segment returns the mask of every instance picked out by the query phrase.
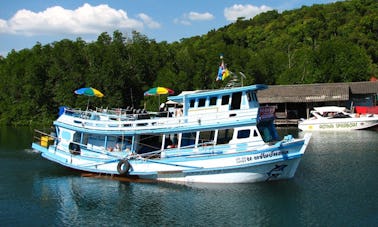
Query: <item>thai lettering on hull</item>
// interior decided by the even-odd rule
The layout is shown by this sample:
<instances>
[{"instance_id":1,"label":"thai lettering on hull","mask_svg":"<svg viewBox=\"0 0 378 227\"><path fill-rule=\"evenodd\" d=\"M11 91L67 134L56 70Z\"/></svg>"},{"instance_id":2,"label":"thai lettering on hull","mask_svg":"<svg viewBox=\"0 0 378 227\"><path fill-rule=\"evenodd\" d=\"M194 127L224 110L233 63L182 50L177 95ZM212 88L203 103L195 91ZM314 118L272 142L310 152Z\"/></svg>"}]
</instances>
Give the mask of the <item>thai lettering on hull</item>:
<instances>
[{"instance_id":1,"label":"thai lettering on hull","mask_svg":"<svg viewBox=\"0 0 378 227\"><path fill-rule=\"evenodd\" d=\"M341 128L352 128L357 127L357 123L355 122L346 122L344 123L328 124L320 124L319 127L320 129L324 129Z\"/></svg>"},{"instance_id":2,"label":"thai lettering on hull","mask_svg":"<svg viewBox=\"0 0 378 227\"><path fill-rule=\"evenodd\" d=\"M256 155L251 156L237 157L236 159L236 163L238 164L242 163L242 164L264 159L273 157L282 155L286 155L290 152L286 150L277 150L279 151L266 152Z\"/></svg>"}]
</instances>

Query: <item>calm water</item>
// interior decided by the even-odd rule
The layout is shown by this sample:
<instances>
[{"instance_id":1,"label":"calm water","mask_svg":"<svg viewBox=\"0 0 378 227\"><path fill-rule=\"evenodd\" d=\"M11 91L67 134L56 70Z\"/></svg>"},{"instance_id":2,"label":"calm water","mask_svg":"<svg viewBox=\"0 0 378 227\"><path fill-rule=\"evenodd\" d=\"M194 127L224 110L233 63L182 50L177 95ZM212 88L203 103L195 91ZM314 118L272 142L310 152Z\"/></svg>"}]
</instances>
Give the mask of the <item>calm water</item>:
<instances>
[{"instance_id":1,"label":"calm water","mask_svg":"<svg viewBox=\"0 0 378 227\"><path fill-rule=\"evenodd\" d=\"M212 185L201 184L179 185L164 183L152 183L128 182L111 179L86 177L44 159L30 149L32 134L31 129L19 128L0 128L0 226L137 226L178 226L182 225L201 226L353 226L378 226L378 132L370 131L357 131L342 133L314 133L308 149L300 164L295 178L285 181L252 184ZM299 132L286 130L280 133L289 131L295 135Z\"/></svg>"}]
</instances>

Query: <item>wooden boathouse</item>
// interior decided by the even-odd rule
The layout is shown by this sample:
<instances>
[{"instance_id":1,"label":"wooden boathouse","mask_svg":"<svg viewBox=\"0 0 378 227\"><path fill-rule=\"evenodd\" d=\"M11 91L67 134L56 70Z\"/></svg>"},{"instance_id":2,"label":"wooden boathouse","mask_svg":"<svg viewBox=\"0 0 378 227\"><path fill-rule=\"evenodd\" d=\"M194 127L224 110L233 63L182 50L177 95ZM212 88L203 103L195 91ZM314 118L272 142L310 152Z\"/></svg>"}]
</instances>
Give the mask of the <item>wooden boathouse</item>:
<instances>
[{"instance_id":1,"label":"wooden boathouse","mask_svg":"<svg viewBox=\"0 0 378 227\"><path fill-rule=\"evenodd\" d=\"M377 106L378 101L378 81L369 81L365 82L330 83L290 85L273 85L269 86L269 89L259 91L258 94L259 102L263 105L276 106L276 125L296 125L299 118L308 118L310 110L314 107L335 105L336 106L343 106L349 109L353 110L354 106Z\"/></svg>"}]
</instances>

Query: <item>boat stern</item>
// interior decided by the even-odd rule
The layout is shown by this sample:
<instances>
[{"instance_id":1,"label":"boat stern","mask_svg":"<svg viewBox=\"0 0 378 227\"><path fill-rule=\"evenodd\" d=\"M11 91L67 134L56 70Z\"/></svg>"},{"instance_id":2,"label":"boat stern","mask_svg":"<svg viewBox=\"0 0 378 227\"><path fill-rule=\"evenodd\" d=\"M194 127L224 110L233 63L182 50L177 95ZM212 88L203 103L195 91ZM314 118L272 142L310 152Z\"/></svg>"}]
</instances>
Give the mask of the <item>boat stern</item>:
<instances>
[{"instance_id":1,"label":"boat stern","mask_svg":"<svg viewBox=\"0 0 378 227\"><path fill-rule=\"evenodd\" d=\"M48 151L48 147L42 146L40 143L34 142L32 144L32 149L33 149L41 153L44 153Z\"/></svg>"}]
</instances>

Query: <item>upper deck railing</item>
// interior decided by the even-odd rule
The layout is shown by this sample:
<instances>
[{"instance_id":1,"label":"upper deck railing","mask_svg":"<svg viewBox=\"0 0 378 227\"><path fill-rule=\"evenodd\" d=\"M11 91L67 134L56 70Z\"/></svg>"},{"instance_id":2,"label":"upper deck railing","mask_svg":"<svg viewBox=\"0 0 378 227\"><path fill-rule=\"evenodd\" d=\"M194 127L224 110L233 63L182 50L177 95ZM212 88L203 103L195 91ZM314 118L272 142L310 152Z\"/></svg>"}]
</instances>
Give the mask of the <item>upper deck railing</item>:
<instances>
[{"instance_id":1,"label":"upper deck railing","mask_svg":"<svg viewBox=\"0 0 378 227\"><path fill-rule=\"evenodd\" d=\"M257 121L258 108L251 108L253 109L234 110L217 112L211 109L211 112L203 111L197 111L188 116L171 116L161 117L158 113L122 114L122 111L117 112L120 114L115 114L115 112L86 111L67 109L65 111L55 122L56 125L60 125L64 124L76 127L94 130L109 130L113 131L122 130L130 130L134 131L141 130L145 131L148 130L175 131L192 130L195 128L212 128L221 126L226 127L229 125L244 125L256 123Z\"/></svg>"}]
</instances>

